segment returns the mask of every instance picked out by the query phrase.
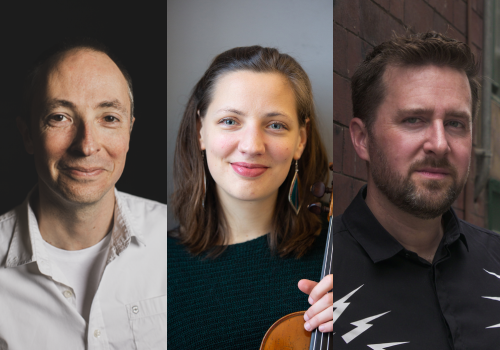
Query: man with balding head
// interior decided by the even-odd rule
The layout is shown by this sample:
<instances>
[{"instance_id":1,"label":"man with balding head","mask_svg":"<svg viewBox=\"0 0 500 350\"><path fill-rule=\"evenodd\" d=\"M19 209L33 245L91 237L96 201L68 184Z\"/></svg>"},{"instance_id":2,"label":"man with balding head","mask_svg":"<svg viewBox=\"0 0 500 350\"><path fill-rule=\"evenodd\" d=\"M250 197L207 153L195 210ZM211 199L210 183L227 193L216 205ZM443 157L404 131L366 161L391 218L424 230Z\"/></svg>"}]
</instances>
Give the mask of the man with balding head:
<instances>
[{"instance_id":1,"label":"man with balding head","mask_svg":"<svg viewBox=\"0 0 500 350\"><path fill-rule=\"evenodd\" d=\"M166 246L167 211L165 205L119 192L114 188L124 169L132 129L134 125L132 83L126 70L102 44L89 40L80 40L67 44L59 45L46 53L35 64L26 81L23 115L17 120L27 152L34 156L38 182L23 204L0 217L0 311L0 349L115 349L162 348L166 335L166 257L163 251Z\"/></svg>"}]
</instances>

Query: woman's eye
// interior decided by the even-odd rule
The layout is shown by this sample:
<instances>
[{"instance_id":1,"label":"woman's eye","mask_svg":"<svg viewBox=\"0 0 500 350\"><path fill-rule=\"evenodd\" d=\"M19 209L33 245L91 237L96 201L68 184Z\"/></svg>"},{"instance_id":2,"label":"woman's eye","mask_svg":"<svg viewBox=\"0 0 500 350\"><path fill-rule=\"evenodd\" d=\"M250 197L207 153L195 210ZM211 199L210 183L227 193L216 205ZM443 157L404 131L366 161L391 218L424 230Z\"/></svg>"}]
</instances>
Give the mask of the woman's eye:
<instances>
[{"instance_id":1,"label":"woman's eye","mask_svg":"<svg viewBox=\"0 0 500 350\"><path fill-rule=\"evenodd\" d=\"M284 127L284 125L280 123L273 123L270 125L271 129L278 130L283 129Z\"/></svg>"},{"instance_id":2,"label":"woman's eye","mask_svg":"<svg viewBox=\"0 0 500 350\"><path fill-rule=\"evenodd\" d=\"M236 121L232 119L226 119L222 120L222 123L227 126L234 126L236 125Z\"/></svg>"}]
</instances>

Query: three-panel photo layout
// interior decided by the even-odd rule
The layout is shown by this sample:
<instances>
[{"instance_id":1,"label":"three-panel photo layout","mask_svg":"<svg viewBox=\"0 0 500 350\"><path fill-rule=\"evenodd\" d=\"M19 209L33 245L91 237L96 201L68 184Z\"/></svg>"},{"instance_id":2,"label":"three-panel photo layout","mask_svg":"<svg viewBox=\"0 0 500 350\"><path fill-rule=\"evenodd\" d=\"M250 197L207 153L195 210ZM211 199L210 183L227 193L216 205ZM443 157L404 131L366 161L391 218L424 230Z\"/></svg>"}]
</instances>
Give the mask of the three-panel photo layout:
<instances>
[{"instance_id":1,"label":"three-panel photo layout","mask_svg":"<svg viewBox=\"0 0 500 350\"><path fill-rule=\"evenodd\" d=\"M103 4L99 9L79 4L20 12L0 25L5 34L1 91L5 112L0 124L0 350L422 350L494 350L500 345L500 44L500 0L210 0L167 0L166 7ZM14 30L22 22L28 31Z\"/></svg>"}]
</instances>

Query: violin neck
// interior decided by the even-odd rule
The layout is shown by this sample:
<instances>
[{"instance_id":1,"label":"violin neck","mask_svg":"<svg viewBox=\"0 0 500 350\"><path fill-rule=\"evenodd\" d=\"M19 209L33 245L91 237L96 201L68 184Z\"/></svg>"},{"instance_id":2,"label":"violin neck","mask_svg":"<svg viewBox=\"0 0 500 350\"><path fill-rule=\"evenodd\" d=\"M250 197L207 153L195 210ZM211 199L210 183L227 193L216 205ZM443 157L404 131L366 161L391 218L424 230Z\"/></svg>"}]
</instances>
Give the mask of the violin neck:
<instances>
[{"instance_id":1,"label":"violin neck","mask_svg":"<svg viewBox=\"0 0 500 350\"><path fill-rule=\"evenodd\" d=\"M327 240L324 257L321 275L321 280L327 275L332 274L333 268L333 214L330 218ZM311 339L310 346L309 350L330 350L333 345L333 333L323 333L316 329L311 334ZM333 290L333 284L332 287Z\"/></svg>"}]
</instances>

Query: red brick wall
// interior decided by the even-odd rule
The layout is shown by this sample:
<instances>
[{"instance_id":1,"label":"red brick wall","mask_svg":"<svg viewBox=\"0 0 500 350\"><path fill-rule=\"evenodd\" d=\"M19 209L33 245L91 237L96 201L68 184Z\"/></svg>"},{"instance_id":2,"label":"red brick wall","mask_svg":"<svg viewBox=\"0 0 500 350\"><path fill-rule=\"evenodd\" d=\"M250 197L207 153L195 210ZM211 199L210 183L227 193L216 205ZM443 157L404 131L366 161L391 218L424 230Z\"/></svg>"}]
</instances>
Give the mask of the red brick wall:
<instances>
[{"instance_id":1,"label":"red brick wall","mask_svg":"<svg viewBox=\"0 0 500 350\"><path fill-rule=\"evenodd\" d=\"M334 0L334 29L333 33L334 47L333 63L334 139L334 215L341 214L366 180L367 176L365 163L357 157L351 142L348 126L352 116L350 78L358 65L368 51L375 45L391 38L393 32L403 34L408 30L413 33L434 30L469 44L478 57L481 57L483 28L483 0ZM473 182L469 180L467 186L454 205L459 216L479 226L485 226L484 192L477 202L473 202ZM474 168L475 160L473 159L469 179L474 179L475 173Z\"/></svg>"}]
</instances>

